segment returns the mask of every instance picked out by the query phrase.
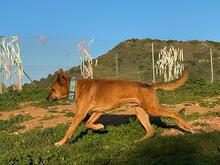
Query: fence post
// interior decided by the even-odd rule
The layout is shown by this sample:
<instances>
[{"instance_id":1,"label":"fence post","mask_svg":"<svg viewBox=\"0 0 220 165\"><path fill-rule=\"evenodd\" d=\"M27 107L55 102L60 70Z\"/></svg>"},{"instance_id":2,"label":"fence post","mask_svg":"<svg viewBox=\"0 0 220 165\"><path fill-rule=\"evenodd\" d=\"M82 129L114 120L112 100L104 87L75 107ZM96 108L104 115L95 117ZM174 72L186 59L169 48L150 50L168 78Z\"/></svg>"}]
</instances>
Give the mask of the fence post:
<instances>
[{"instance_id":1,"label":"fence post","mask_svg":"<svg viewBox=\"0 0 220 165\"><path fill-rule=\"evenodd\" d=\"M2 85L2 64L1 66L2 60L1 62L2 58L2 55L0 53L0 94L4 93L3 92Z\"/></svg>"},{"instance_id":2,"label":"fence post","mask_svg":"<svg viewBox=\"0 0 220 165\"><path fill-rule=\"evenodd\" d=\"M155 69L154 62L154 47L152 42L152 66L153 80L154 84L155 82L155 72L154 69L155 71L154 67Z\"/></svg>"},{"instance_id":3,"label":"fence post","mask_svg":"<svg viewBox=\"0 0 220 165\"><path fill-rule=\"evenodd\" d=\"M211 70L211 82L212 84L214 80L213 71L213 64L212 53L212 49L210 47L210 56Z\"/></svg>"}]
</instances>

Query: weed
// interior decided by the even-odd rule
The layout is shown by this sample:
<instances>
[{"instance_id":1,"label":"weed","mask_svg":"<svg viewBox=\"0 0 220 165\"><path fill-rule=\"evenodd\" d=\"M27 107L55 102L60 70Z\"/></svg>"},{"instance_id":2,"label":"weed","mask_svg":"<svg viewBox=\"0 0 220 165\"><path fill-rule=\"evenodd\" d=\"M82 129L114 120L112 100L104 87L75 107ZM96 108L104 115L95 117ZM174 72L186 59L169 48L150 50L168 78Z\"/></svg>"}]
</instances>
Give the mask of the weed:
<instances>
[{"instance_id":1,"label":"weed","mask_svg":"<svg viewBox=\"0 0 220 165\"><path fill-rule=\"evenodd\" d=\"M48 112L53 113L57 113L59 112L55 109L57 108L52 108L48 110Z\"/></svg>"},{"instance_id":2,"label":"weed","mask_svg":"<svg viewBox=\"0 0 220 165\"><path fill-rule=\"evenodd\" d=\"M53 101L49 101L42 99L44 100L40 100L37 102L32 103L33 106L45 108L51 107L59 105L68 105L69 103L68 104L66 100L59 100Z\"/></svg>"},{"instance_id":3,"label":"weed","mask_svg":"<svg viewBox=\"0 0 220 165\"><path fill-rule=\"evenodd\" d=\"M67 109L65 109L60 112L63 113L71 112L71 110Z\"/></svg>"},{"instance_id":4,"label":"weed","mask_svg":"<svg viewBox=\"0 0 220 165\"><path fill-rule=\"evenodd\" d=\"M193 126L197 126L208 127L210 125L208 123L204 122L203 123L199 122L195 122L194 121Z\"/></svg>"},{"instance_id":5,"label":"weed","mask_svg":"<svg viewBox=\"0 0 220 165\"><path fill-rule=\"evenodd\" d=\"M220 117L220 112L212 112L210 111L206 113L201 115L201 117L205 118L214 117Z\"/></svg>"},{"instance_id":6,"label":"weed","mask_svg":"<svg viewBox=\"0 0 220 165\"><path fill-rule=\"evenodd\" d=\"M18 114L20 115L12 116L7 120L0 120L0 132L5 131L9 132L13 132L18 130L24 128L24 126L19 126L19 123L33 119L32 118L32 116L28 115L24 115Z\"/></svg>"},{"instance_id":7,"label":"weed","mask_svg":"<svg viewBox=\"0 0 220 165\"><path fill-rule=\"evenodd\" d=\"M208 100L210 101L204 100L200 101L199 104L201 107L214 108L215 106L220 104L220 100L218 97L217 99L212 101Z\"/></svg>"},{"instance_id":8,"label":"weed","mask_svg":"<svg viewBox=\"0 0 220 165\"><path fill-rule=\"evenodd\" d=\"M45 115L40 121L50 120L56 118L58 116L50 115Z\"/></svg>"},{"instance_id":9,"label":"weed","mask_svg":"<svg viewBox=\"0 0 220 165\"><path fill-rule=\"evenodd\" d=\"M74 112L68 111L70 112L66 112L65 116L68 117L72 117L76 114Z\"/></svg>"}]
</instances>

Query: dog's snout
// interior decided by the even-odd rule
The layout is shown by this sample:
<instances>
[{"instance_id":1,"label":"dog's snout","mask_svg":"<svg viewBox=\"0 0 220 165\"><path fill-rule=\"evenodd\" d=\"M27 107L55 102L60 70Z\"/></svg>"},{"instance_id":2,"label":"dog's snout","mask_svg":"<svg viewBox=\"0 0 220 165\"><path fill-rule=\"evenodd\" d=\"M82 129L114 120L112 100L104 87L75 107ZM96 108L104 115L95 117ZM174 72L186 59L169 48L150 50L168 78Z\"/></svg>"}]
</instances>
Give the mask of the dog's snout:
<instances>
[{"instance_id":1,"label":"dog's snout","mask_svg":"<svg viewBox=\"0 0 220 165\"><path fill-rule=\"evenodd\" d=\"M50 95L46 98L48 101L54 101L58 99L57 97L52 94Z\"/></svg>"},{"instance_id":2,"label":"dog's snout","mask_svg":"<svg viewBox=\"0 0 220 165\"><path fill-rule=\"evenodd\" d=\"M49 101L53 101L54 100L52 96L52 94L51 94L47 96L46 100Z\"/></svg>"}]
</instances>

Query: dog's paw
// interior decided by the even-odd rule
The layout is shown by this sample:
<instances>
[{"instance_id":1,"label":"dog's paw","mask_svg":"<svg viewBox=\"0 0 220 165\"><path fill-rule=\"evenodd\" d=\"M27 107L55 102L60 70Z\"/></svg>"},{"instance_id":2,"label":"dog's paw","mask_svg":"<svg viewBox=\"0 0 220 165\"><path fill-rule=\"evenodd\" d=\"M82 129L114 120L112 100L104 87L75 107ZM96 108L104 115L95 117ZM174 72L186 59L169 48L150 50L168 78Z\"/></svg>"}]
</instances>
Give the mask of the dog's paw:
<instances>
[{"instance_id":1,"label":"dog's paw","mask_svg":"<svg viewBox=\"0 0 220 165\"><path fill-rule=\"evenodd\" d=\"M54 144L56 145L55 146L59 147L63 145L63 143L62 142L58 142Z\"/></svg>"},{"instance_id":2,"label":"dog's paw","mask_svg":"<svg viewBox=\"0 0 220 165\"><path fill-rule=\"evenodd\" d=\"M196 134L201 132L198 130L191 130L191 134Z\"/></svg>"},{"instance_id":3,"label":"dog's paw","mask_svg":"<svg viewBox=\"0 0 220 165\"><path fill-rule=\"evenodd\" d=\"M100 130L104 129L104 125L102 124L97 124L96 127L97 127L96 130Z\"/></svg>"}]
</instances>

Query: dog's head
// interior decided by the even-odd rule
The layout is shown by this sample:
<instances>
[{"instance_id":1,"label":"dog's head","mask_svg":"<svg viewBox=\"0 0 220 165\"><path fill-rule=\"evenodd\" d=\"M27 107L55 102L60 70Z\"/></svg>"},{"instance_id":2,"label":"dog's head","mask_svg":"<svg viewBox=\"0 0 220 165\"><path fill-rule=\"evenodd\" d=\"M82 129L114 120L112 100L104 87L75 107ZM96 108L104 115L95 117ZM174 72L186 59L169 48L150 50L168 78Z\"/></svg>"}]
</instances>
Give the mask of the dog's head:
<instances>
[{"instance_id":1,"label":"dog's head","mask_svg":"<svg viewBox=\"0 0 220 165\"><path fill-rule=\"evenodd\" d=\"M58 99L63 99L68 97L69 93L70 78L64 75L64 73L62 69L59 69L58 73L57 71L57 76L56 80L52 85L52 89L51 94L46 98L51 101Z\"/></svg>"}]
</instances>

